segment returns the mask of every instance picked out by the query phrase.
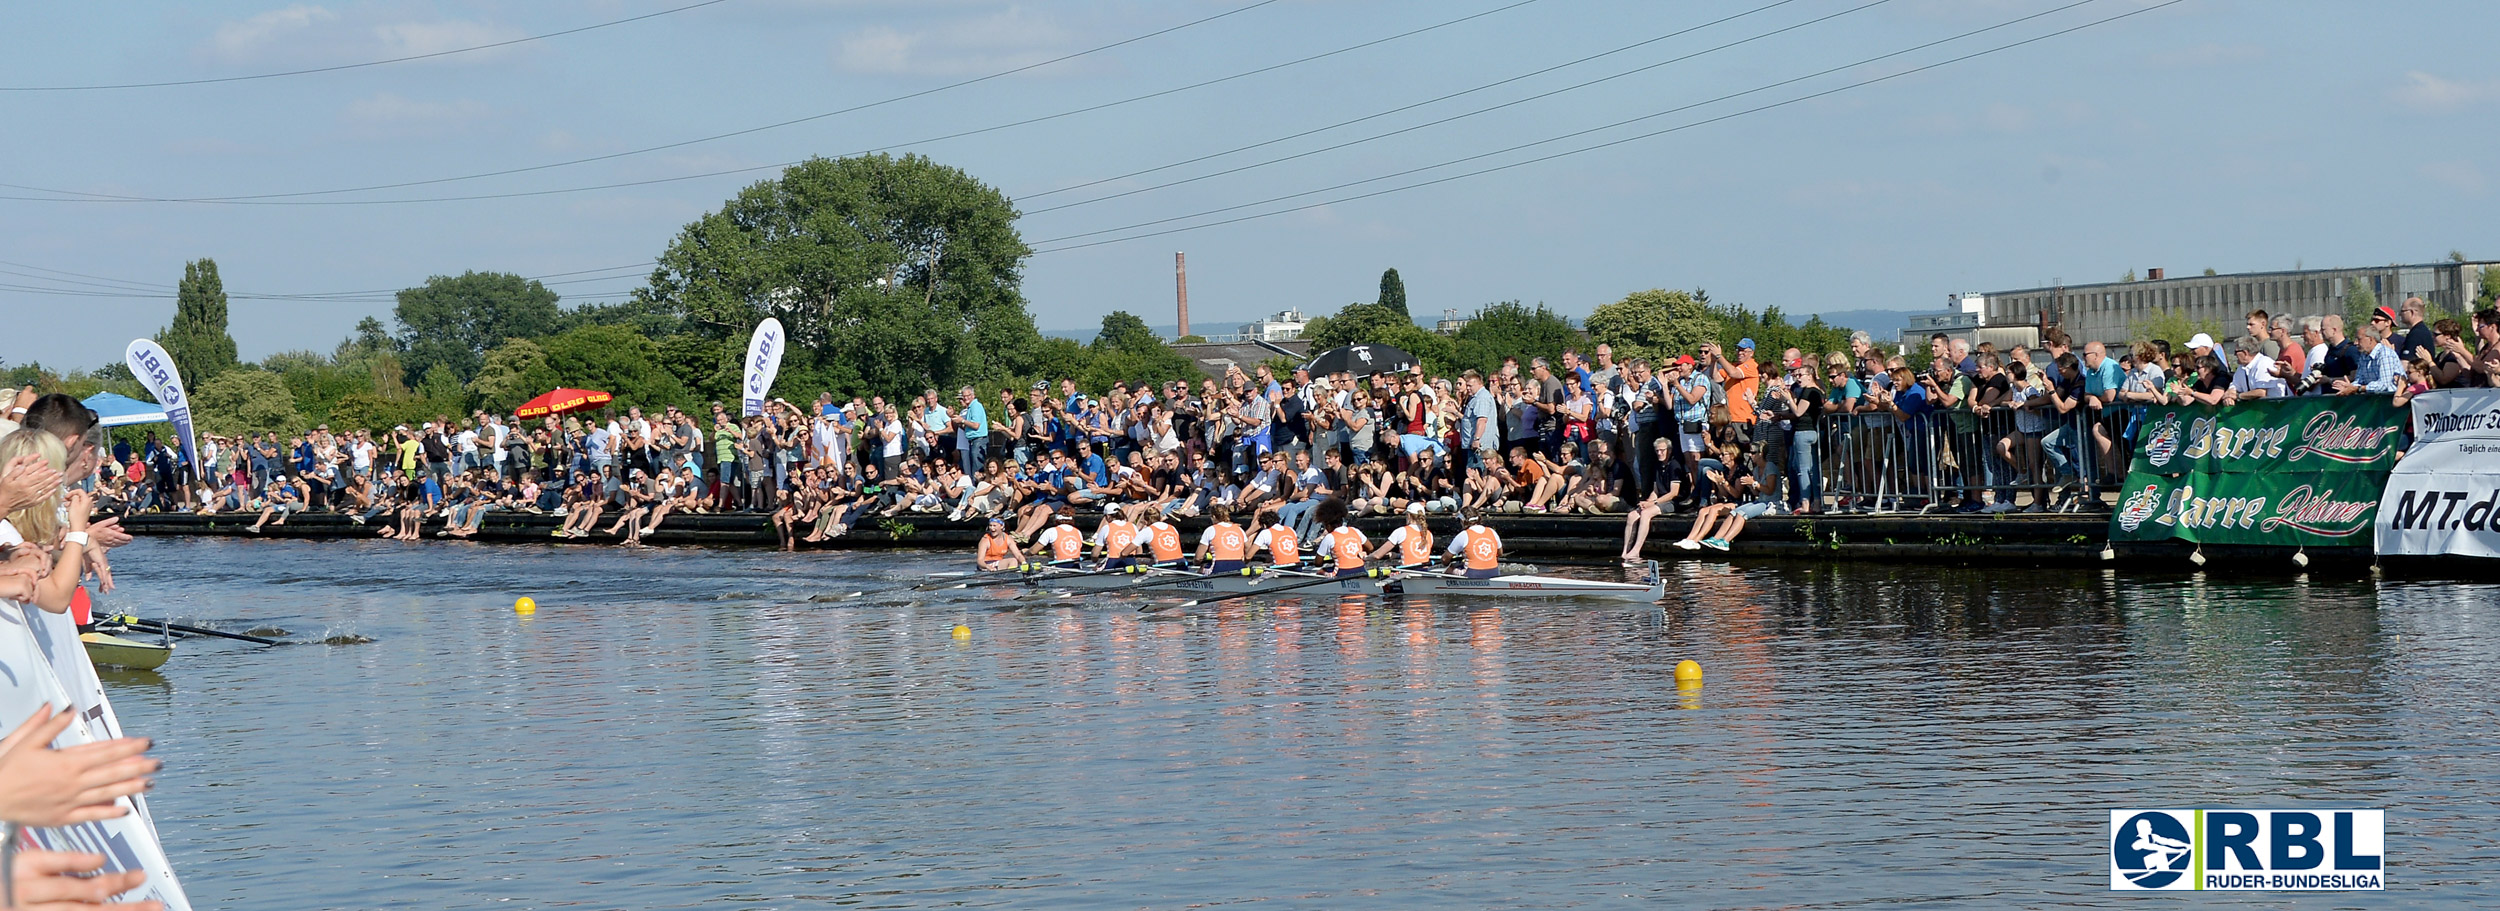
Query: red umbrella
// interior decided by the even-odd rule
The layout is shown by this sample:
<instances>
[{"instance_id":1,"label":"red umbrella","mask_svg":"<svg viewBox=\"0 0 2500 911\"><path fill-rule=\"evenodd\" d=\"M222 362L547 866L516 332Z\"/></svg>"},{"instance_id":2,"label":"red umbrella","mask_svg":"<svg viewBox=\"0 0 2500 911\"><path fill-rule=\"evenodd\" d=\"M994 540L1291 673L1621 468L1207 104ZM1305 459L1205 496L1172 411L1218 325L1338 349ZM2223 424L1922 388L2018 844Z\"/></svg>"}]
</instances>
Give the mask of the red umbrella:
<instances>
[{"instance_id":1,"label":"red umbrella","mask_svg":"<svg viewBox=\"0 0 2500 911\"><path fill-rule=\"evenodd\" d=\"M534 418L604 405L612 401L613 396L609 392L566 388L559 388L525 402L515 410L516 416L523 418Z\"/></svg>"}]
</instances>

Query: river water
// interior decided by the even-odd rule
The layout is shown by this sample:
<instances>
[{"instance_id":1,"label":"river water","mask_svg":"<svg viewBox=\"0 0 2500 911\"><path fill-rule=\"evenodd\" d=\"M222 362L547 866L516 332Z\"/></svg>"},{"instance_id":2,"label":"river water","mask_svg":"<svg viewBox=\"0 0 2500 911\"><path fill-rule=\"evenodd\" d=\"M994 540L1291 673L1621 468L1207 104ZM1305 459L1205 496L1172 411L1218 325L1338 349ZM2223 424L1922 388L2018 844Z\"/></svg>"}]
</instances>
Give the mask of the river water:
<instances>
[{"instance_id":1,"label":"river water","mask_svg":"<svg viewBox=\"0 0 2500 911\"><path fill-rule=\"evenodd\" d=\"M1664 607L1589 602L1504 605L1269 599L1203 607L1184 619L1145 620L1132 600L1022 601L1001 593L897 591L958 561L948 555L155 539L116 552L121 586L108 608L342 642L274 647L190 639L162 672L107 672L124 726L156 738L168 767L151 801L169 852L198 905L229 908L1169 908L1209 905L1309 908L2145 907L2148 898L2107 892L2108 809L2189 806L2386 808L2391 892L2367 896L2259 894L2245 906L2450 908L2500 903L2500 688L2500 586L2443 582L2133 577L2102 571L1977 571L1867 564L1685 564ZM1679 691L1671 667L1687 657L1707 668L1705 686Z\"/></svg>"}]
</instances>

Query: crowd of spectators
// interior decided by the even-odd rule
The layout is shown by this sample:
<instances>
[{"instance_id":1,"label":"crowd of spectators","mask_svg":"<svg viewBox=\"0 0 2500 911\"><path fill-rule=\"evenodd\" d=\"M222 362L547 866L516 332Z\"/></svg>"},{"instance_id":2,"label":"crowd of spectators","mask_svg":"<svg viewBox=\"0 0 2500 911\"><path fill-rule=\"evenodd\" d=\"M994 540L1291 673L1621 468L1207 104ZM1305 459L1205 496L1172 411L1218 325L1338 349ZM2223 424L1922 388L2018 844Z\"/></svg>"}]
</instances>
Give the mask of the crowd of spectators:
<instances>
[{"instance_id":1,"label":"crowd of spectators","mask_svg":"<svg viewBox=\"0 0 2500 911\"><path fill-rule=\"evenodd\" d=\"M1120 383L1097 393L1066 379L980 398L972 390L795 403L775 398L755 417L712 403L705 413L631 407L530 419L483 411L388 429L201 438L202 476L182 471L173 447L157 438L115 447L103 497L134 508L251 515L255 531L304 511L340 512L388 537L413 538L434 517L437 536L466 537L498 510L564 514L557 536L639 540L673 516L720 511L769 514L786 547L840 536L860 522L914 513L964 521L1001 517L1024 540L1063 513L1139 504L1166 516L1199 516L1215 506L1309 534L1316 505L1335 497L1355 515L1392 515L1418 504L1431 513L1698 515L1713 503L1740 510L1732 525L1763 514L1888 511L2044 512L2101 510L2123 472L2144 408L2158 404L2228 404L2282 396L2385 394L2500 383L2500 317L2485 309L2467 330L2453 320L2425 320L2419 299L2379 311L2349 334L2340 315L2298 318L2249 313L2243 336L2075 346L2053 327L2037 347L1976 345L1938 334L1916 361L1857 332L1844 352L1769 351L1704 343L1669 359L1617 361L1608 345L1443 377L1414 369L1365 375L1240 367L1198 382Z\"/></svg>"}]
</instances>

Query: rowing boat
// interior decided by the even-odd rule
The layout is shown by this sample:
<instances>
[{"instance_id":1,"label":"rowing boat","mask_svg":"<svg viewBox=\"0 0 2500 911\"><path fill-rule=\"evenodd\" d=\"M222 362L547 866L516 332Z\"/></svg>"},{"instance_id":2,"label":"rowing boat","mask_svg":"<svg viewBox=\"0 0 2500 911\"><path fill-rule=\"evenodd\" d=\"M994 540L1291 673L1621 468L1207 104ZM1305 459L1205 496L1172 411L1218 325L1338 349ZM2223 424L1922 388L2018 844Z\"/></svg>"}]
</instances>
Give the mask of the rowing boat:
<instances>
[{"instance_id":1,"label":"rowing boat","mask_svg":"<svg viewBox=\"0 0 2500 911\"><path fill-rule=\"evenodd\" d=\"M1202 599L1211 595L1245 595L1295 585L1294 594L1317 596L1359 596L1386 595L1530 598L1597 598L1652 602L1663 599L1666 588L1654 562L1649 565L1650 581L1645 584L1521 574L1479 579L1441 573L1406 571L1379 578L1361 576L1345 578L1329 585L1307 585L1322 576L1300 571L1272 570L1252 575L1206 575L1177 570L1153 569L1140 573L1078 574L1062 570L1035 575L1026 581L1035 587L1068 592L1103 592L1138 587L1141 594L1184 596Z\"/></svg>"},{"instance_id":2,"label":"rowing boat","mask_svg":"<svg viewBox=\"0 0 2500 911\"><path fill-rule=\"evenodd\" d=\"M172 645L142 642L102 632L85 632L79 637L94 665L138 669L157 669L167 662L172 650Z\"/></svg>"}]
</instances>

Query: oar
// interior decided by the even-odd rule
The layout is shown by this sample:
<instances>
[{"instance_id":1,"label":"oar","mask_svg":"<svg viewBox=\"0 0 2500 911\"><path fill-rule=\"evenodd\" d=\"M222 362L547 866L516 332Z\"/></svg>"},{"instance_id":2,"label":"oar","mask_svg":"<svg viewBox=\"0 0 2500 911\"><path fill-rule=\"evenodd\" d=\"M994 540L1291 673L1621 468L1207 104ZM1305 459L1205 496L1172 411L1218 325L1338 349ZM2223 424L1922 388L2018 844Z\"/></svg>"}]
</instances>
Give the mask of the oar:
<instances>
[{"instance_id":1,"label":"oar","mask_svg":"<svg viewBox=\"0 0 2500 911\"><path fill-rule=\"evenodd\" d=\"M1042 567L1043 571L1010 579L985 580L956 584L940 590L1020 584L1039 578L1058 580L1072 579L1123 573L1138 574L1151 569L1143 564L1134 564L1125 567L1079 572L1058 571L1045 565L1031 564Z\"/></svg>"},{"instance_id":2,"label":"oar","mask_svg":"<svg viewBox=\"0 0 2500 911\"><path fill-rule=\"evenodd\" d=\"M1012 574L1020 579L1025 570L1020 566L1007 569L975 573L962 571L930 573L929 577L953 577L943 581L931 582L915 585L912 590L917 591L930 591L960 589L980 582L986 579L998 579Z\"/></svg>"},{"instance_id":3,"label":"oar","mask_svg":"<svg viewBox=\"0 0 2500 911\"><path fill-rule=\"evenodd\" d=\"M153 625L161 630L230 639L264 645L277 645L282 644L279 640L171 623L160 619L141 618L128 615L120 615L116 619L127 625Z\"/></svg>"},{"instance_id":4,"label":"oar","mask_svg":"<svg viewBox=\"0 0 2500 911\"><path fill-rule=\"evenodd\" d=\"M1153 573L1166 575L1166 577L1122 587L1102 590L1094 594L1117 594L1145 588L1213 578L1214 574L1160 567L1149 567Z\"/></svg>"},{"instance_id":5,"label":"oar","mask_svg":"<svg viewBox=\"0 0 2500 911\"><path fill-rule=\"evenodd\" d=\"M1290 584L1272 589L1257 589L1214 596L1209 598L1187 601L1172 607L1183 608L1216 603L1259 595L1276 594L1343 581L1345 579L1332 575L1326 575L1319 578ZM1361 576L1344 578L1362 578L1375 579L1386 578L1397 573L1395 569L1369 569ZM1139 610L1150 610L1151 606Z\"/></svg>"}]
</instances>

